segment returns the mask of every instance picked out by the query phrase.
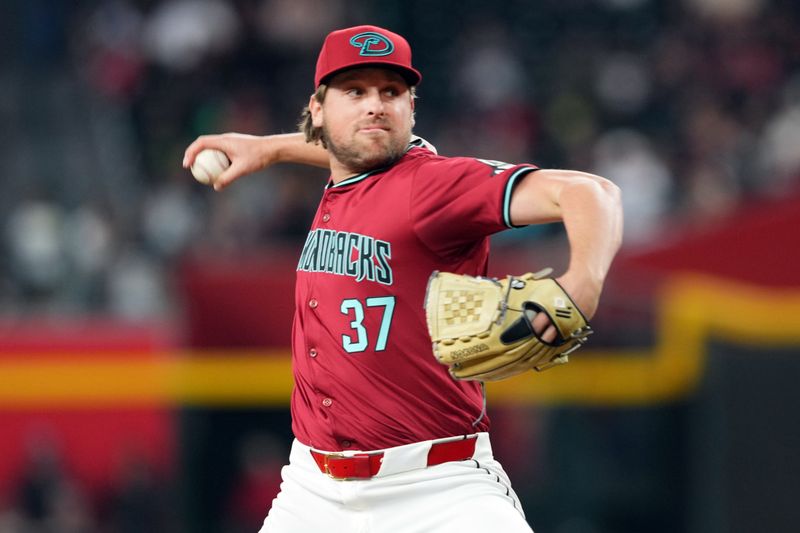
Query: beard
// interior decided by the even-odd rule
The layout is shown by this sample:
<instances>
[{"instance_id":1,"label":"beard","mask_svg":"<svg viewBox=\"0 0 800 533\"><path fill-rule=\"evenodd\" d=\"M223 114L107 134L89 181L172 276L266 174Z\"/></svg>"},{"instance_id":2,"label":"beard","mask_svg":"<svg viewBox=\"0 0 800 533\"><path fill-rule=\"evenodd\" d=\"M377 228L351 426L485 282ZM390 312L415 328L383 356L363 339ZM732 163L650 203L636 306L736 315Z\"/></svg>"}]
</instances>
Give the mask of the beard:
<instances>
[{"instance_id":1,"label":"beard","mask_svg":"<svg viewBox=\"0 0 800 533\"><path fill-rule=\"evenodd\" d=\"M351 171L358 174L379 168L390 166L402 157L406 150L411 136L409 131L407 135L390 135L387 141L382 143L370 141L362 142L357 138L348 143L334 141L327 128L323 123L321 135L328 151L335 157L338 162Z\"/></svg>"}]
</instances>

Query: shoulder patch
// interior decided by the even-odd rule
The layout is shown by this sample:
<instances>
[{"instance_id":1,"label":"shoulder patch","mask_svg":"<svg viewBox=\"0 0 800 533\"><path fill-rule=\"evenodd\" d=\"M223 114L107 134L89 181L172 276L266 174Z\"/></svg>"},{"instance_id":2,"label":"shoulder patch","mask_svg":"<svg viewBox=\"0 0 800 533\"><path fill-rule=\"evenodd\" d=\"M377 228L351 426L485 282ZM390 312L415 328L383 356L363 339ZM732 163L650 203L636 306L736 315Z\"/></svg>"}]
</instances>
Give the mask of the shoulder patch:
<instances>
[{"instance_id":1,"label":"shoulder patch","mask_svg":"<svg viewBox=\"0 0 800 533\"><path fill-rule=\"evenodd\" d=\"M516 166L516 165L495 160L482 159L476 158L475 160L490 167L492 170L492 176L497 175Z\"/></svg>"}]
</instances>

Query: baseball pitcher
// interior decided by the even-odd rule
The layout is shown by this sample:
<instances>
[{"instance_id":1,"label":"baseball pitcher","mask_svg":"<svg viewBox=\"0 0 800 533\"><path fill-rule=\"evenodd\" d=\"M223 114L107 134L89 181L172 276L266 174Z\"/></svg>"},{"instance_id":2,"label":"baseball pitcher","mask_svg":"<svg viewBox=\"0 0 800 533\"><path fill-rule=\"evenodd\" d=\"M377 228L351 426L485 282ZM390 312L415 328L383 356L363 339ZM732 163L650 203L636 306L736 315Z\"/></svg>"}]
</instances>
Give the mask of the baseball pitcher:
<instances>
[{"instance_id":1,"label":"baseball pitcher","mask_svg":"<svg viewBox=\"0 0 800 533\"><path fill-rule=\"evenodd\" d=\"M302 114L301 133L260 137L233 134L202 136L187 148L183 166L189 167L202 149L222 150L231 164L213 180L218 191L239 177L277 162L297 162L329 168L331 174L296 266L296 308L292 337L294 388L291 401L294 441L279 496L272 503L261 532L405 532L531 531L506 474L492 455L482 382L557 366L586 341L607 272L621 241L622 216L619 190L607 180L586 173L462 157L441 157L429 143L412 135L416 87L423 76L412 65L411 48L404 37L373 25L333 31L325 40L316 65L315 90ZM486 279L490 235L507 228L563 220L570 244L569 269L556 279L542 273Z\"/></svg>"}]
</instances>

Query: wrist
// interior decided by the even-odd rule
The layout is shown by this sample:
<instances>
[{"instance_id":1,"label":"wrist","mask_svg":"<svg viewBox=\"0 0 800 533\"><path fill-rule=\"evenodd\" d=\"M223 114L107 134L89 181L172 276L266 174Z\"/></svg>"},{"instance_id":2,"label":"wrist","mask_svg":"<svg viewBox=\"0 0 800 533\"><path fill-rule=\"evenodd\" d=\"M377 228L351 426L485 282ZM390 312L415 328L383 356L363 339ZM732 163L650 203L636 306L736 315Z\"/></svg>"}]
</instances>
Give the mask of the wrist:
<instances>
[{"instance_id":1,"label":"wrist","mask_svg":"<svg viewBox=\"0 0 800 533\"><path fill-rule=\"evenodd\" d=\"M585 265L573 265L571 264L563 276L563 277L585 286L590 287L599 291L603 286L606 276L607 271L599 269L594 269L590 268Z\"/></svg>"},{"instance_id":2,"label":"wrist","mask_svg":"<svg viewBox=\"0 0 800 533\"><path fill-rule=\"evenodd\" d=\"M293 151L293 144L296 144L297 140L293 138L300 134L278 134L276 135L269 135L264 137L265 141L264 146L268 148L271 143L272 149L265 149L262 154L262 160L265 165L277 163L294 162L296 155Z\"/></svg>"}]
</instances>

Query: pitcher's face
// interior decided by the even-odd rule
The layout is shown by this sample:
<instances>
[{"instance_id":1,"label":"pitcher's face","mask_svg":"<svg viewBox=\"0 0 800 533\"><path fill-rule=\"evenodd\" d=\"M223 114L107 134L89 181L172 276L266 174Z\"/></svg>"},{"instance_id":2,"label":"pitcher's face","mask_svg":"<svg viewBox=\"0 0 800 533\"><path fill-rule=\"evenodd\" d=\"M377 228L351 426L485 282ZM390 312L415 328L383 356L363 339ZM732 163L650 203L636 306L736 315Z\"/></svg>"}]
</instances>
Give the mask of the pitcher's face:
<instances>
[{"instance_id":1,"label":"pitcher's face","mask_svg":"<svg viewBox=\"0 0 800 533\"><path fill-rule=\"evenodd\" d=\"M401 157L405 151L410 140L413 123L414 102L408 85L402 76L388 69L371 67L349 70L332 77L322 105L312 98L310 104L313 126L323 128L323 137L329 151L339 164L353 173L360 173L389 165Z\"/></svg>"}]
</instances>

